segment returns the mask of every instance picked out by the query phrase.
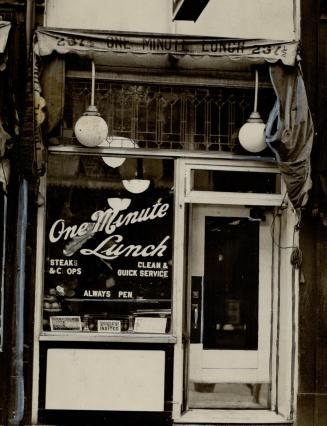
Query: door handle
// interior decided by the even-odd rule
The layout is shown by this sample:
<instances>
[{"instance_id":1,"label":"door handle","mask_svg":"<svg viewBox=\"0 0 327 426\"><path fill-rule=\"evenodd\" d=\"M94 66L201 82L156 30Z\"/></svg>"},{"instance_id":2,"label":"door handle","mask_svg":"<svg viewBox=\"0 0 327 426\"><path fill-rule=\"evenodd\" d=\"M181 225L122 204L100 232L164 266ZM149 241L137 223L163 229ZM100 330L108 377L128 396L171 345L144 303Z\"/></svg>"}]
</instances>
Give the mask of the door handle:
<instances>
[{"instance_id":1,"label":"door handle","mask_svg":"<svg viewBox=\"0 0 327 426\"><path fill-rule=\"evenodd\" d=\"M192 325L194 329L196 329L198 328L199 310L198 304L192 304Z\"/></svg>"},{"instance_id":2,"label":"door handle","mask_svg":"<svg viewBox=\"0 0 327 426\"><path fill-rule=\"evenodd\" d=\"M203 305L202 307L203 281L203 276L192 276L191 281L190 302L188 314L189 317L188 326L190 330L190 343L200 343L202 340L202 323L203 319L202 315Z\"/></svg>"}]
</instances>

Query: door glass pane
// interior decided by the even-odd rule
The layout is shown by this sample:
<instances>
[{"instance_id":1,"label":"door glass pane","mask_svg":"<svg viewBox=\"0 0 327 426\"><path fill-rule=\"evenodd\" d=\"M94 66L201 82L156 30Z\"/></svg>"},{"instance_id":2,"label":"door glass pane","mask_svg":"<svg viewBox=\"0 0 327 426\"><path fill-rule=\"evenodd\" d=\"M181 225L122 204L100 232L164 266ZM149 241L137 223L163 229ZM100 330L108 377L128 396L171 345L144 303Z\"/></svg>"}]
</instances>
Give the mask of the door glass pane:
<instances>
[{"instance_id":1,"label":"door glass pane","mask_svg":"<svg viewBox=\"0 0 327 426\"><path fill-rule=\"evenodd\" d=\"M259 249L258 245L259 237L259 222L249 218L223 217L206 217L205 224L205 247L204 276L203 349L256 350L258 347L258 293Z\"/></svg>"}]
</instances>

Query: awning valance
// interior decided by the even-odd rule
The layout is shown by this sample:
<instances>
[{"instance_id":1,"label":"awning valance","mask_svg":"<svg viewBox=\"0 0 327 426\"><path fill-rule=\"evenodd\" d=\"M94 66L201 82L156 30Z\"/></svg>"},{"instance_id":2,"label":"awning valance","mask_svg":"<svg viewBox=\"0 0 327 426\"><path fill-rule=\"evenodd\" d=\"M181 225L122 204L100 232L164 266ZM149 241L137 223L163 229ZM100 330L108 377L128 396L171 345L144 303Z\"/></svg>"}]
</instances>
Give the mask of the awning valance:
<instances>
[{"instance_id":1,"label":"awning valance","mask_svg":"<svg viewBox=\"0 0 327 426\"><path fill-rule=\"evenodd\" d=\"M227 64L236 66L238 62L244 65L258 64L266 62L274 63L280 60L286 65L294 65L296 60L298 43L293 41L283 41L240 39L198 37L160 34L144 34L117 32L98 32L41 28L36 31L35 53L40 56L45 56L55 52L62 54L72 53L89 57L100 63L123 63L127 60L140 66L164 67L165 63L173 58L177 59L179 68L197 67L206 68L226 68Z\"/></svg>"}]
</instances>

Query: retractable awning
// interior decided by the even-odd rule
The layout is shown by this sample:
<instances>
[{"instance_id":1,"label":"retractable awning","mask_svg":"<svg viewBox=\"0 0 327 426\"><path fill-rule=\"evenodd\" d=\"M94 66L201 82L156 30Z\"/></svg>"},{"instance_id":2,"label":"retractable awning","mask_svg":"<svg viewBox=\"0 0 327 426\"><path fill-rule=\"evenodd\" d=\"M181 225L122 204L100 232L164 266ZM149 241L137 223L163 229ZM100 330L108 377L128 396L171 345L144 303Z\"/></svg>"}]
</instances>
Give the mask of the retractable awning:
<instances>
[{"instance_id":1,"label":"retractable awning","mask_svg":"<svg viewBox=\"0 0 327 426\"><path fill-rule=\"evenodd\" d=\"M277 163L286 183L289 198L296 209L306 204L311 183L310 170L310 157L314 132L302 75L298 63L298 41L287 41L199 37L176 35L117 32L101 32L78 30L39 28L35 33L34 54L39 57L48 56L55 52L60 55L75 54L92 59L97 64L111 66L122 66L152 68L168 68L193 70L240 71L255 65L267 63L271 64L271 80L276 96L276 102L268 120L266 131L266 143L276 155ZM41 86L35 83L39 80L34 77L34 89L38 96L34 99L41 99ZM36 68L33 77L37 76Z\"/></svg>"},{"instance_id":2,"label":"retractable awning","mask_svg":"<svg viewBox=\"0 0 327 426\"><path fill-rule=\"evenodd\" d=\"M296 61L298 43L294 41L282 41L237 39L155 34L140 34L121 32L98 32L41 28L36 31L35 53L40 56L47 56L54 52L61 54L73 53L82 56L91 57L95 62L121 65L127 61L138 66L164 67L174 60L178 61L178 68L197 68L224 69L231 66L235 67L238 63L245 65L258 64L266 62L274 63L280 60L285 65L294 65Z\"/></svg>"}]
</instances>

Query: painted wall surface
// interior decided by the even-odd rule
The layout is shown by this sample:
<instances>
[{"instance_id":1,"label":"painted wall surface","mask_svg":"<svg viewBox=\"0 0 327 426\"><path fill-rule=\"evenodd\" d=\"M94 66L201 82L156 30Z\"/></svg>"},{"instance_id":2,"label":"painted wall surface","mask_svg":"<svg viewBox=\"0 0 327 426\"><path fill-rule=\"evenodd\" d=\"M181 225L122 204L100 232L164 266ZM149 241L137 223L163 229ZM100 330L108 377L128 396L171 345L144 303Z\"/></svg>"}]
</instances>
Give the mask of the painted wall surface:
<instances>
[{"instance_id":1,"label":"painted wall surface","mask_svg":"<svg viewBox=\"0 0 327 426\"><path fill-rule=\"evenodd\" d=\"M164 391L165 355L163 351L122 350L88 349L53 349L48 349L47 362L46 391L46 409L77 410L150 411L164 411ZM58 374L58 365L62 374Z\"/></svg>"},{"instance_id":2,"label":"painted wall surface","mask_svg":"<svg viewBox=\"0 0 327 426\"><path fill-rule=\"evenodd\" d=\"M278 40L292 40L296 38L295 33L294 16L297 16L298 12L295 7L299 0L210 0L205 9L195 23L183 21L172 22L172 0L92 0L46 0L46 12L44 25L50 27L121 31L144 32L225 37L256 38L264 38Z\"/></svg>"}]
</instances>

